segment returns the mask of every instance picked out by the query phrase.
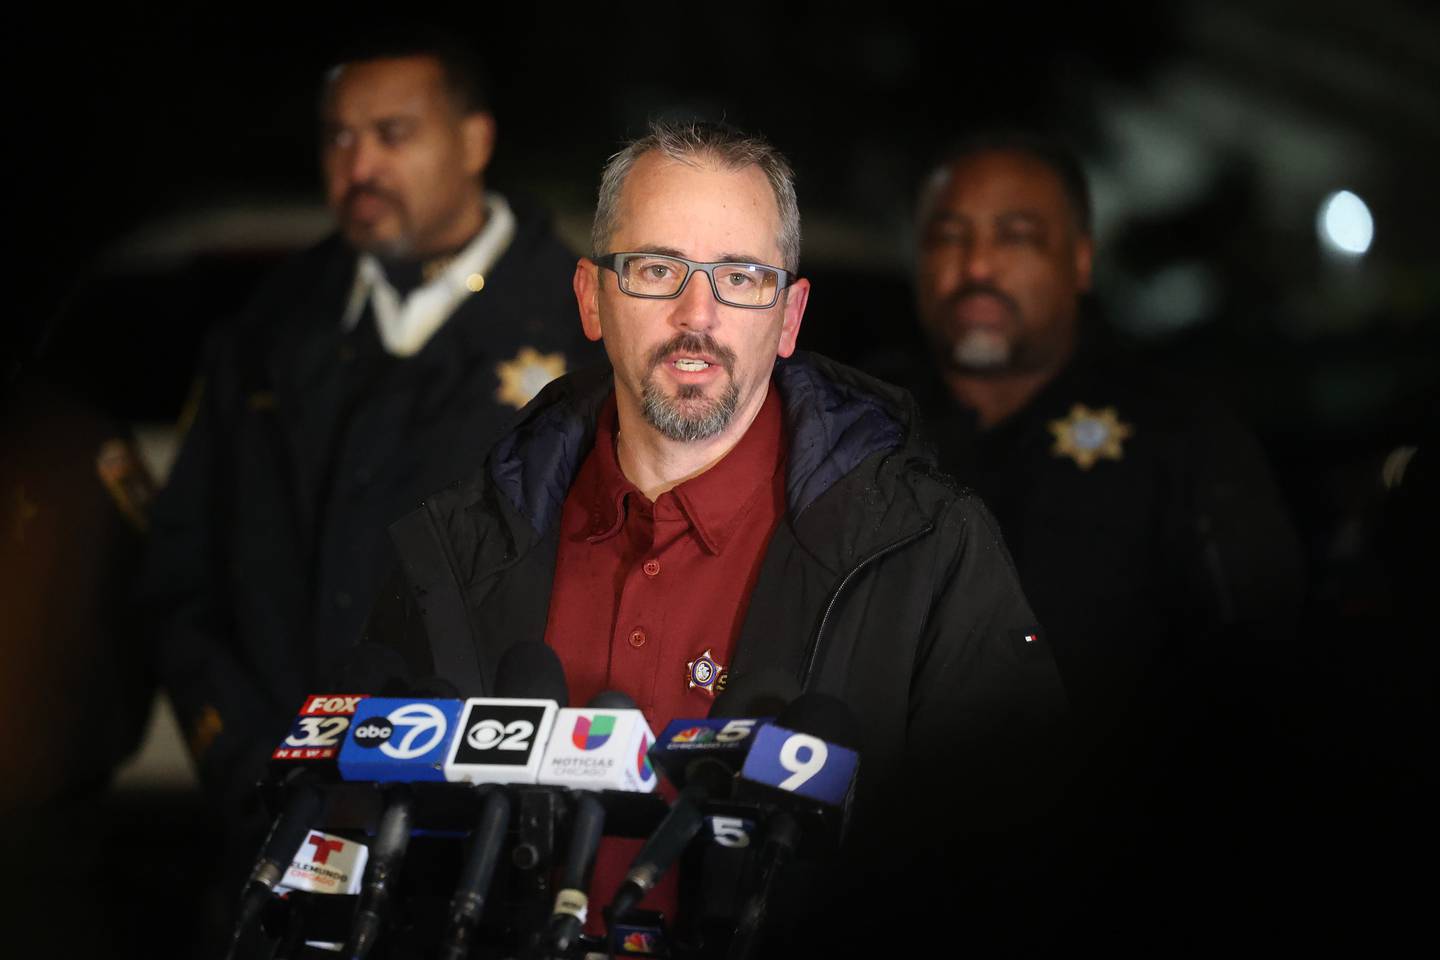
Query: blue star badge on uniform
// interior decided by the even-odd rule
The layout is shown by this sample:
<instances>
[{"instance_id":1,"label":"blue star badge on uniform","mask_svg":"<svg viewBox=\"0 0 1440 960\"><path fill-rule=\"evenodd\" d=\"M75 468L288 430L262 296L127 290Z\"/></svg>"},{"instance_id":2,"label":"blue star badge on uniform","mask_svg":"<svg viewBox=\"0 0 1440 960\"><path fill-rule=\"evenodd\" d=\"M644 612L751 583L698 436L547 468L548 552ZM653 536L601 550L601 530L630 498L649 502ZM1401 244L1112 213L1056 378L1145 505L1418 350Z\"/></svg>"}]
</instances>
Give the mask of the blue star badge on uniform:
<instances>
[{"instance_id":1,"label":"blue star badge on uniform","mask_svg":"<svg viewBox=\"0 0 1440 960\"><path fill-rule=\"evenodd\" d=\"M1089 471L1099 459L1121 460L1123 456L1122 442L1133 434L1133 427L1120 421L1114 406L1093 410L1083 404L1075 403L1068 416L1050 421L1047 427L1056 439L1051 451L1055 457L1068 456L1074 460L1080 469Z\"/></svg>"},{"instance_id":2,"label":"blue star badge on uniform","mask_svg":"<svg viewBox=\"0 0 1440 960\"><path fill-rule=\"evenodd\" d=\"M520 349L514 359L497 363L496 374L500 383L496 393L496 400L519 409L529 402L543 387L566 372L565 358L562 353L543 354L528 346Z\"/></svg>"},{"instance_id":3,"label":"blue star badge on uniform","mask_svg":"<svg viewBox=\"0 0 1440 960\"><path fill-rule=\"evenodd\" d=\"M711 648L707 648L704 652L686 664L687 676L687 689L696 689L713 698L719 690L724 689L725 668L716 661Z\"/></svg>"}]
</instances>

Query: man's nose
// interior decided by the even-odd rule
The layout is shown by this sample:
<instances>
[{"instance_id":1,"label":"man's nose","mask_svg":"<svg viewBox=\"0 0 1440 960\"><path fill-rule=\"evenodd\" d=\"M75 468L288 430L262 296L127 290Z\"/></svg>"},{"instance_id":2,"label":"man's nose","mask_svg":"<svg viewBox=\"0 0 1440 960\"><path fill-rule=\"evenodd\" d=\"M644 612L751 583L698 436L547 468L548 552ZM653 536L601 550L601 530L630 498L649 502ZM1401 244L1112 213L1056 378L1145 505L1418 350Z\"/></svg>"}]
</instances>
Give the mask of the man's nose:
<instances>
[{"instance_id":1,"label":"man's nose","mask_svg":"<svg viewBox=\"0 0 1440 960\"><path fill-rule=\"evenodd\" d=\"M988 281L993 279L995 266L993 246L983 241L974 240L961 247L961 268L964 279L968 282Z\"/></svg>"},{"instance_id":2,"label":"man's nose","mask_svg":"<svg viewBox=\"0 0 1440 960\"><path fill-rule=\"evenodd\" d=\"M672 320L676 325L689 329L705 330L713 326L718 316L718 305L708 276L699 270L692 270L686 278L680 294L676 300Z\"/></svg>"},{"instance_id":3,"label":"man's nose","mask_svg":"<svg viewBox=\"0 0 1440 960\"><path fill-rule=\"evenodd\" d=\"M380 148L375 138L368 135L357 136L347 153L345 167L347 176L352 183L363 183L372 179L378 169L380 158Z\"/></svg>"}]
</instances>

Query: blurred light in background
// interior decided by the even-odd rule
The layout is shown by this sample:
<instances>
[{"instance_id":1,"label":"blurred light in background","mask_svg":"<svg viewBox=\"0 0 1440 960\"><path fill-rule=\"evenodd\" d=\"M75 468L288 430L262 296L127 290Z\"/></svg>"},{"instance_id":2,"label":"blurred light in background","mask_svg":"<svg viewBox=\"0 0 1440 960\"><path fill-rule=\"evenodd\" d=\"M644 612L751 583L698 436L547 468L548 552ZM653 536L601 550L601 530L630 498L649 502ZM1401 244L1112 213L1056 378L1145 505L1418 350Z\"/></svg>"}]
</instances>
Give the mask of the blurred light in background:
<instances>
[{"instance_id":1,"label":"blurred light in background","mask_svg":"<svg viewBox=\"0 0 1440 960\"><path fill-rule=\"evenodd\" d=\"M1322 242L1327 248L1336 252L1356 257L1363 256L1370 248L1374 234L1374 223L1370 210L1361 198L1349 191L1343 190L1330 194L1322 204L1317 221L1317 231Z\"/></svg>"}]
</instances>

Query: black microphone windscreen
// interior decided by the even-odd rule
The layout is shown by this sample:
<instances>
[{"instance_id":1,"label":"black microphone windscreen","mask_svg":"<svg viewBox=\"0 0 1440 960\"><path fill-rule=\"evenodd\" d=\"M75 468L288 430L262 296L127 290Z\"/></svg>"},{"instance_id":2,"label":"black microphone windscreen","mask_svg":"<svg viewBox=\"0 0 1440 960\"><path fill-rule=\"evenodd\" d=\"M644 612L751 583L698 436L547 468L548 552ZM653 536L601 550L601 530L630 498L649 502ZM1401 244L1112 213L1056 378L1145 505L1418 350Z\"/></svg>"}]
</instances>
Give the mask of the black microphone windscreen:
<instances>
[{"instance_id":1,"label":"black microphone windscreen","mask_svg":"<svg viewBox=\"0 0 1440 960\"><path fill-rule=\"evenodd\" d=\"M402 695L409 686L407 679L409 671L404 657L394 648L369 641L357 644L346 659L339 672L335 692L378 695Z\"/></svg>"},{"instance_id":2,"label":"black microphone windscreen","mask_svg":"<svg viewBox=\"0 0 1440 960\"><path fill-rule=\"evenodd\" d=\"M568 704L568 690L562 665L552 648L540 641L527 641L514 644L504 653L497 668L496 681L496 696L512 698L552 700L563 706Z\"/></svg>"},{"instance_id":3,"label":"black microphone windscreen","mask_svg":"<svg viewBox=\"0 0 1440 960\"><path fill-rule=\"evenodd\" d=\"M860 727L849 707L842 701L828 694L813 692L799 696L777 715L776 722L781 727L815 736L825 741L857 751L860 747Z\"/></svg>"},{"instance_id":4,"label":"black microphone windscreen","mask_svg":"<svg viewBox=\"0 0 1440 960\"><path fill-rule=\"evenodd\" d=\"M467 699L452 682L437 676L431 676L410 687L407 695L423 698L446 699Z\"/></svg>"},{"instance_id":5,"label":"black microphone windscreen","mask_svg":"<svg viewBox=\"0 0 1440 960\"><path fill-rule=\"evenodd\" d=\"M800 685L792 674L778 667L772 666L727 679L727 689L718 696L710 712L709 717L753 717L776 716L801 692Z\"/></svg>"},{"instance_id":6,"label":"black microphone windscreen","mask_svg":"<svg viewBox=\"0 0 1440 960\"><path fill-rule=\"evenodd\" d=\"M636 703L633 698L623 692L612 690L605 690L596 694L588 703L588 707L596 709L629 710L638 709Z\"/></svg>"}]
</instances>

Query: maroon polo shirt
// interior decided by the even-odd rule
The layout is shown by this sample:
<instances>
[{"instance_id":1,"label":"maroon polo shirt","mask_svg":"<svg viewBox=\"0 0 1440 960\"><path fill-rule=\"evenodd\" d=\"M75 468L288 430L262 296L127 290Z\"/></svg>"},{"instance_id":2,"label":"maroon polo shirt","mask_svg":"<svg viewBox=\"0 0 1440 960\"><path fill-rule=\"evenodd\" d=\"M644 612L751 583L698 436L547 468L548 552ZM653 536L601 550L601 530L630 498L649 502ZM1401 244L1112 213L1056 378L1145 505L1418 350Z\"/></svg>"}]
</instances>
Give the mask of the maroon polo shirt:
<instances>
[{"instance_id":1,"label":"maroon polo shirt","mask_svg":"<svg viewBox=\"0 0 1440 960\"><path fill-rule=\"evenodd\" d=\"M769 540L785 508L785 438L779 400L772 388L753 422L738 443L714 467L649 501L621 472L616 450L618 423L613 393L599 416L594 447L581 468L564 504L546 639L563 663L572 705L581 707L602 690L617 690L632 697L657 735L671 718L708 716L717 677L694 665L707 654L723 675L731 660ZM642 841L606 840L601 846L591 887L591 931L598 931L600 908L609 903ZM675 875L673 870L641 906L674 916Z\"/></svg>"}]
</instances>

